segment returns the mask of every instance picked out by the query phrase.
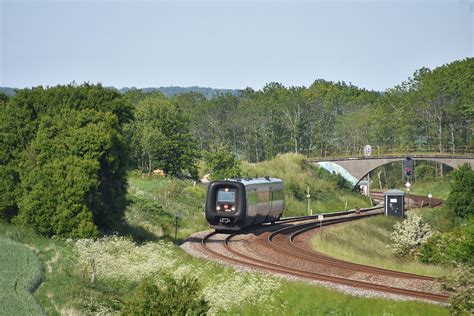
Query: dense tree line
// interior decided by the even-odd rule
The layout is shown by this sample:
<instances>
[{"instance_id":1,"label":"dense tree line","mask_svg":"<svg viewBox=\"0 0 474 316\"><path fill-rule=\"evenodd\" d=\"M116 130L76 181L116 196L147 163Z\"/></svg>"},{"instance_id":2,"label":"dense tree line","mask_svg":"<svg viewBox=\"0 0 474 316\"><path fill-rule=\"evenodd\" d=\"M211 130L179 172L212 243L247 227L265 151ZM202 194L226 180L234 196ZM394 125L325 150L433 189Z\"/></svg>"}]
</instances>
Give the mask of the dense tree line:
<instances>
[{"instance_id":1,"label":"dense tree line","mask_svg":"<svg viewBox=\"0 0 474 316\"><path fill-rule=\"evenodd\" d=\"M188 118L189 129L200 150L208 151L219 148L219 144L225 144L240 158L253 162L270 159L279 153L292 152L308 155L326 156L335 154L360 155L365 144L372 144L375 155L389 150L404 151L427 150L441 152L454 152L473 147L474 87L474 59L470 58L430 70L423 67L405 82L383 93L361 89L350 84L317 80L308 87L286 87L278 83L270 83L257 92L249 88L236 95L220 95L209 100L196 93L187 93L168 98L169 102L176 105ZM126 92L125 97L138 104L147 95L138 90Z\"/></svg>"}]
</instances>

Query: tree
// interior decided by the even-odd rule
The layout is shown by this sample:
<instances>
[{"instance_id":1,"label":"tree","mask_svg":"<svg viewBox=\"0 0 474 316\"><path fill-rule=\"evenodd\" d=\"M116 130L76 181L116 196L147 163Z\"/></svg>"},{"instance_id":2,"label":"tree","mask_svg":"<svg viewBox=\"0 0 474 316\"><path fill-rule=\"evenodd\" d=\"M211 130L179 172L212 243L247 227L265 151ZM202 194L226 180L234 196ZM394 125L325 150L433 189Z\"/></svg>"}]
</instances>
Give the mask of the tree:
<instances>
[{"instance_id":1,"label":"tree","mask_svg":"<svg viewBox=\"0 0 474 316\"><path fill-rule=\"evenodd\" d=\"M189 131L189 120L185 117L180 109L173 103L162 95L157 93L148 96L139 103L135 110L136 121L132 123L135 125L127 129L134 134L128 137L136 141L135 156L140 157L142 170L150 173L156 168L160 168L167 174L178 176L187 175L193 178L197 178L197 168L196 163L199 156L196 143Z\"/></svg>"},{"instance_id":2,"label":"tree","mask_svg":"<svg viewBox=\"0 0 474 316\"><path fill-rule=\"evenodd\" d=\"M212 151L208 154L206 158L206 162L211 172L211 178L214 180L229 178L236 178L240 177L241 173L240 163L227 145L221 144L216 150Z\"/></svg>"},{"instance_id":3,"label":"tree","mask_svg":"<svg viewBox=\"0 0 474 316\"><path fill-rule=\"evenodd\" d=\"M130 109L118 92L104 88L99 85L84 84L79 86L73 85L19 90L15 96L9 99L1 114L2 148L0 152L2 179L0 189L1 213L5 214L10 213L15 222L33 227L46 236L59 235L71 237L84 237L96 235L99 230L109 229L122 220L125 209L127 150L122 138L122 125L132 118Z\"/></svg>"},{"instance_id":4,"label":"tree","mask_svg":"<svg viewBox=\"0 0 474 316\"><path fill-rule=\"evenodd\" d=\"M453 178L454 180L447 200L447 204L452 208L457 216L462 218L466 218L470 216L474 215L474 172L469 164L466 163L453 173Z\"/></svg>"}]
</instances>

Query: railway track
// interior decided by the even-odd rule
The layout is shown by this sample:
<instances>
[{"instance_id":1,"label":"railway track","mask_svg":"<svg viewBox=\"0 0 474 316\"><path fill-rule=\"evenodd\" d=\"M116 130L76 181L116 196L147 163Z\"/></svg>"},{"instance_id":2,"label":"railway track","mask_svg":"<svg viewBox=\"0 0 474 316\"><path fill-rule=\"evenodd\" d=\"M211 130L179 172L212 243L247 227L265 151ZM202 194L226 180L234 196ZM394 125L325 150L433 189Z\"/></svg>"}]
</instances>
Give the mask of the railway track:
<instances>
[{"instance_id":1,"label":"railway track","mask_svg":"<svg viewBox=\"0 0 474 316\"><path fill-rule=\"evenodd\" d=\"M418 195L408 194L409 195L405 195L405 200L409 199L411 203L405 203L406 207L410 206L410 208L429 207L436 207L442 204L444 200L435 198L431 198L431 202L427 197ZM384 197L384 196L383 192L379 192L375 191L370 194L372 198L383 203Z\"/></svg>"},{"instance_id":2,"label":"railway track","mask_svg":"<svg viewBox=\"0 0 474 316\"><path fill-rule=\"evenodd\" d=\"M238 238L252 231L249 229L228 235L222 240L217 241L225 250L215 250L216 240L211 239L220 233L212 232L203 237L201 241L201 248L207 253L216 258L234 264L285 275L318 281L328 282L363 289L432 301L443 302L447 301L448 296L443 294L358 280L322 273L318 271L315 267L323 265L348 271L392 278L408 280L415 280L419 282L436 283L436 278L408 273L395 271L358 264L348 262L330 257L313 251L301 245L298 239L306 233L319 230L320 223L316 215L281 219L276 225L265 225L260 227L264 234L268 234L265 240L265 246L276 253L283 254L312 268L301 267L280 262L271 257L267 258L258 257L250 252L245 253L236 249L234 245L240 244ZM332 225L382 214L382 205L362 210L360 215L355 215L353 210L349 211L326 214L323 226Z\"/></svg>"}]
</instances>

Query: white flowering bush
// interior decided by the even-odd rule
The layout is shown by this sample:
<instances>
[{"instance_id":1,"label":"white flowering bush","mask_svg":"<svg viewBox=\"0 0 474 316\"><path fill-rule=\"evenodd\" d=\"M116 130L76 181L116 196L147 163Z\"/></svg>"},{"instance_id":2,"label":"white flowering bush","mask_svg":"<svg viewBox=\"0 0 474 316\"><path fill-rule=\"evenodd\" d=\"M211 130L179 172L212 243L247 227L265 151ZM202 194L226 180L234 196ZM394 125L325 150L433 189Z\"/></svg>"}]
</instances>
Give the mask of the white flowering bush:
<instances>
[{"instance_id":1,"label":"white flowering bush","mask_svg":"<svg viewBox=\"0 0 474 316\"><path fill-rule=\"evenodd\" d=\"M123 237L115 236L108 236L96 240L92 239L82 239L75 242L74 248L78 255L78 261L77 265L80 271L85 275L90 276L93 281L96 278L135 281L139 281L151 275L170 270L177 266L178 260L172 244L168 242L161 241L154 243L148 243L138 246L131 240Z\"/></svg>"},{"instance_id":2,"label":"white flowering bush","mask_svg":"<svg viewBox=\"0 0 474 316\"><path fill-rule=\"evenodd\" d=\"M390 238L393 242L392 249L395 254L401 257L416 257L421 246L427 242L432 233L429 225L423 221L422 217L415 214L409 213L406 219L401 222L399 222L394 225L395 231L391 234Z\"/></svg>"},{"instance_id":3,"label":"white flowering bush","mask_svg":"<svg viewBox=\"0 0 474 316\"><path fill-rule=\"evenodd\" d=\"M276 312L278 308L275 304L276 297L281 293L281 282L276 279L266 275L243 272L237 272L231 269L219 269L216 264L209 262L202 264L194 264L181 254L172 243L163 241L146 243L142 245L137 245L128 238L116 236L109 236L98 239L83 239L75 241L73 245L77 256L77 269L85 278L90 278L92 282L96 280L104 280L141 282L152 277L159 288L166 288L166 279L162 276L169 275L178 281L188 278L197 279L201 286L201 295L208 302L209 314L217 314L231 310L237 306L241 306L245 304L265 304L268 308L268 312Z\"/></svg>"}]
</instances>

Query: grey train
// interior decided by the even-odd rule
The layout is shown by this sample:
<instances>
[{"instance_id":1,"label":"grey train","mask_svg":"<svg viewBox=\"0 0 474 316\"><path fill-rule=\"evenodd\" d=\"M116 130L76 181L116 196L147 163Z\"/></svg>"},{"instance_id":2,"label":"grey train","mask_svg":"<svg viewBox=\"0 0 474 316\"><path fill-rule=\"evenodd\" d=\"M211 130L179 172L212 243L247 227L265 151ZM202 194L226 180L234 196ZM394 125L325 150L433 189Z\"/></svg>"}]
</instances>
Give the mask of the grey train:
<instances>
[{"instance_id":1,"label":"grey train","mask_svg":"<svg viewBox=\"0 0 474 316\"><path fill-rule=\"evenodd\" d=\"M256 225L267 222L275 222L281 217L284 207L284 188L282 179L264 177L266 178L228 180L211 182L208 187L205 209L206 218L210 227L220 231L233 230L239 230L249 226Z\"/></svg>"}]
</instances>

